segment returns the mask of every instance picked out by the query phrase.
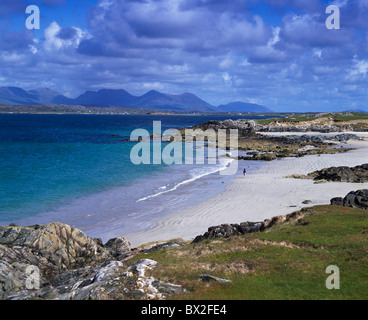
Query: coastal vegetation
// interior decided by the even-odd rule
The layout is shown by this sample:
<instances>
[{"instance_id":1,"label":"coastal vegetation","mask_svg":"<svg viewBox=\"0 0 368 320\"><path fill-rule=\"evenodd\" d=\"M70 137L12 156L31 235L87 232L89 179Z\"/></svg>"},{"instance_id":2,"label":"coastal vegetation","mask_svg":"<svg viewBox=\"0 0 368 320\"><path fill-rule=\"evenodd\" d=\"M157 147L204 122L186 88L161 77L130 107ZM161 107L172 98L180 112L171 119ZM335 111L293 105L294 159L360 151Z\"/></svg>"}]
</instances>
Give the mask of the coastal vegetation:
<instances>
[{"instance_id":1,"label":"coastal vegetation","mask_svg":"<svg viewBox=\"0 0 368 320\"><path fill-rule=\"evenodd\" d=\"M326 299L365 299L368 294L368 268L368 215L366 210L327 205L307 208L308 215L292 224L280 224L265 232L260 232L224 238L209 239L198 243L189 243L181 247L160 250L135 256L131 261L147 258L157 261L160 267L150 272L154 276L164 281L179 284L186 289L187 293L174 296L173 299L203 299L207 300L216 299ZM325 283L328 276L325 271L329 265L335 265L339 267L341 275L341 288L337 290L327 290ZM219 278L231 280L230 284L213 281L203 282L199 277L203 274L210 274Z\"/></svg>"},{"instance_id":2,"label":"coastal vegetation","mask_svg":"<svg viewBox=\"0 0 368 320\"><path fill-rule=\"evenodd\" d=\"M366 202L362 201L362 208L355 208L355 203L347 203L345 207L340 205L322 205L302 209L286 216L278 216L260 223L242 223L238 225L224 225L209 228L209 232L191 242L175 239L161 243L154 242L132 249L124 238L111 239L104 246L99 239L92 239L79 230L59 223L53 223L44 226L20 227L15 225L0 228L0 253L2 257L0 285L0 299L10 299L45 300L52 299L71 300L153 299L188 300L234 300L293 299L321 300L364 299L368 296L368 218ZM22 284L27 280L26 267L32 264L36 265L41 278L25 291ZM339 268L340 283L339 289L327 289L326 284L330 265ZM353 195L368 198L367 190L361 190Z\"/></svg>"},{"instance_id":3,"label":"coastal vegetation","mask_svg":"<svg viewBox=\"0 0 368 320\"><path fill-rule=\"evenodd\" d=\"M339 112L337 113L319 113L297 114L292 114L281 118L277 118L261 119L256 120L257 124L262 125L271 125L276 123L284 125L288 125L292 126L297 125L301 126L310 124L319 125L336 126L342 130L363 131L368 130L368 113L358 112Z\"/></svg>"}]
</instances>

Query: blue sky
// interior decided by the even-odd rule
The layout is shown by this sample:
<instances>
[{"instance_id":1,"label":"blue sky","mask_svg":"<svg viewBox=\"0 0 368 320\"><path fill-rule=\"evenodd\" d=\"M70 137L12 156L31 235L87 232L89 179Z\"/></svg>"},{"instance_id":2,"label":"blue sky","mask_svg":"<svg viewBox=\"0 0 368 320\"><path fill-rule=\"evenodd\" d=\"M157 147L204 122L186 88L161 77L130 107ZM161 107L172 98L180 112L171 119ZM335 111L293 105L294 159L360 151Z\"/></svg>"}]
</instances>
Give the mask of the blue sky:
<instances>
[{"instance_id":1,"label":"blue sky","mask_svg":"<svg viewBox=\"0 0 368 320\"><path fill-rule=\"evenodd\" d=\"M368 111L367 84L368 62L368 0L228 0L79 0L0 0L0 86L17 86L27 89L46 87L56 90L70 97L75 97L87 90L97 90L103 88L124 89L135 95L140 95L150 90L176 94L190 91L214 105L237 101L251 102L265 105L276 111L340 111L350 109L362 109ZM28 30L25 26L25 9L29 4L38 5L41 15L41 30ZM341 30L328 30L324 24L328 16L325 11L329 4L338 5L341 13Z\"/></svg>"}]
</instances>

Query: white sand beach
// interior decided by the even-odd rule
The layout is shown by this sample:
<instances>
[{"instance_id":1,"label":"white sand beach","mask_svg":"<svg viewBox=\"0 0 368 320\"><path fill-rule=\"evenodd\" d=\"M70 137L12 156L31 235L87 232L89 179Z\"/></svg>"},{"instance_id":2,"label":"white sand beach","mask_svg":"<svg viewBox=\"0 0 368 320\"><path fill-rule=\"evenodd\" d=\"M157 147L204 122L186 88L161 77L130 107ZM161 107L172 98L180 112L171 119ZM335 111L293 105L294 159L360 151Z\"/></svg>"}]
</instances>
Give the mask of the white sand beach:
<instances>
[{"instance_id":1,"label":"white sand beach","mask_svg":"<svg viewBox=\"0 0 368 320\"><path fill-rule=\"evenodd\" d=\"M208 227L225 223L238 223L246 221L261 221L279 215L284 215L298 210L304 207L331 203L330 199L334 197L343 197L350 191L368 188L368 183L360 184L337 182L332 182L316 184L311 180L305 180L288 178L284 177L292 174L305 174L328 167L337 166L356 166L368 162L368 133L354 133L361 137L365 137L365 141L350 140L345 145L358 149L345 153L330 155L313 155L300 158L287 158L266 163L244 178L240 171L246 166L246 161L239 161L239 173L232 181L225 191L192 208L174 213L157 222L152 229L124 235L134 247L148 242L168 240L174 238L181 238L189 240L207 231ZM311 200L309 205L301 204L304 200Z\"/></svg>"}]
</instances>

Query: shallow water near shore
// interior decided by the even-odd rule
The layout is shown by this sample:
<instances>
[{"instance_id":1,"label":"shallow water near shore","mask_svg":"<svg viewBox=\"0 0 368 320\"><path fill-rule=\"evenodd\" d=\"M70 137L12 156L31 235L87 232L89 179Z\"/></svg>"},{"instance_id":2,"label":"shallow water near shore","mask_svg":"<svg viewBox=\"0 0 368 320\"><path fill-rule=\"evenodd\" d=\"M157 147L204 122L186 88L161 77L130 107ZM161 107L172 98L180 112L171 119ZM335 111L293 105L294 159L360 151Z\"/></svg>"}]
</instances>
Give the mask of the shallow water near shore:
<instances>
[{"instance_id":1,"label":"shallow water near shore","mask_svg":"<svg viewBox=\"0 0 368 320\"><path fill-rule=\"evenodd\" d=\"M161 120L163 129L188 127L210 120L226 120L228 116L109 116L75 115L0 115L0 153L2 157L0 164L0 226L14 222L21 225L41 224L58 221L80 228L92 237L100 237L105 241L112 237L147 229L156 221L173 212L191 207L223 191L232 176L222 176L218 173L223 169L224 165L156 165L136 166L131 163L129 155L132 143L121 141L129 137L131 131L137 128L152 130L153 121ZM249 172L258 164L249 164Z\"/></svg>"}]
</instances>

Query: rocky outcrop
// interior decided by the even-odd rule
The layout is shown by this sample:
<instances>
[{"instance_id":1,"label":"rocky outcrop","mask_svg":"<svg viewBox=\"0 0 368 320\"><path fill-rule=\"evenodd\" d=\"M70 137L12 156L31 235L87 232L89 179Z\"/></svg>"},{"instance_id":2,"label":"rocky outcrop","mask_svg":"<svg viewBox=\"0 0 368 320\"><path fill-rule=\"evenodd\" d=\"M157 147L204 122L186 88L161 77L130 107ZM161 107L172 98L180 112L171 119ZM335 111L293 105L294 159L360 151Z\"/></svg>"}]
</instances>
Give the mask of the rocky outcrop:
<instances>
[{"instance_id":1,"label":"rocky outcrop","mask_svg":"<svg viewBox=\"0 0 368 320\"><path fill-rule=\"evenodd\" d=\"M350 168L346 166L325 168L319 171L316 171L309 174L308 175L309 178L313 178L315 180L322 180L338 182L364 183L368 181L368 164L363 164L363 165Z\"/></svg>"},{"instance_id":2,"label":"rocky outcrop","mask_svg":"<svg viewBox=\"0 0 368 320\"><path fill-rule=\"evenodd\" d=\"M245 160L262 161L272 161L276 159L277 159L277 155L274 153L256 153L258 154L254 154L251 156L238 156L238 160Z\"/></svg>"},{"instance_id":3,"label":"rocky outcrop","mask_svg":"<svg viewBox=\"0 0 368 320\"><path fill-rule=\"evenodd\" d=\"M278 122L277 120L266 125L260 124L253 120L248 120L244 119L234 120L228 119L230 120L218 121L209 121L193 127L193 129L200 129L204 130L209 129L213 129L217 131L219 129L238 129L240 134L248 134L258 132L309 132L332 133L339 133L335 136L324 136L317 138L305 135L301 136L295 135L294 138L310 142L315 139L315 143L322 140L333 140L343 142L352 139L358 139L356 135L348 133L340 133L345 130L339 126L333 125L321 125L310 123L305 124L294 122Z\"/></svg>"},{"instance_id":4,"label":"rocky outcrop","mask_svg":"<svg viewBox=\"0 0 368 320\"><path fill-rule=\"evenodd\" d=\"M300 136L301 135L290 135L286 136L286 138L293 141L293 142L302 143L321 143L327 140L331 141L342 142L346 142L350 140L361 140L363 139L354 134L348 133L343 133L341 134L337 134L332 136L320 135L310 135L304 134Z\"/></svg>"},{"instance_id":5,"label":"rocky outcrop","mask_svg":"<svg viewBox=\"0 0 368 320\"><path fill-rule=\"evenodd\" d=\"M363 190L352 191L345 196L344 198L340 197L334 198L330 201L331 205L343 206L348 207L358 208L366 210L368 210L368 189L361 189Z\"/></svg>"},{"instance_id":6,"label":"rocky outcrop","mask_svg":"<svg viewBox=\"0 0 368 320\"><path fill-rule=\"evenodd\" d=\"M207 232L202 235L196 236L192 243L197 243L208 239L223 238L227 238L232 236L243 235L256 232L263 232L280 225L292 223L304 223L303 218L311 214L308 208L304 208L300 211L296 212L283 216L277 216L270 219L265 220L262 222L245 222L238 224L224 224L217 226L210 227Z\"/></svg>"},{"instance_id":7,"label":"rocky outcrop","mask_svg":"<svg viewBox=\"0 0 368 320\"><path fill-rule=\"evenodd\" d=\"M208 121L202 124L198 125L192 127L192 129L200 129L202 130L213 129L216 131L220 129L227 129L225 130L235 129L239 130L239 135L246 135L253 134L260 128L254 120L234 120L228 119L230 120L218 121Z\"/></svg>"},{"instance_id":8,"label":"rocky outcrop","mask_svg":"<svg viewBox=\"0 0 368 320\"><path fill-rule=\"evenodd\" d=\"M0 299L9 299L13 300L24 299L91 300L142 299L163 299L171 294L184 292L180 286L165 283L148 276L142 270L156 268L156 263L151 261L140 261L130 265L125 264L124 259L132 255L130 244L125 238L110 239L104 246L100 239L92 239L81 231L61 223L52 223L47 225L26 227L20 227L15 225L7 227L0 227Z\"/></svg>"},{"instance_id":9,"label":"rocky outcrop","mask_svg":"<svg viewBox=\"0 0 368 320\"><path fill-rule=\"evenodd\" d=\"M259 231L261 229L262 223L258 222L245 222L238 224L223 224L218 226L214 226L210 227L206 233L202 235L196 236L192 243L196 243L202 241L206 239L211 239L224 237L228 237L238 235L243 235L245 234Z\"/></svg>"},{"instance_id":10,"label":"rocky outcrop","mask_svg":"<svg viewBox=\"0 0 368 320\"><path fill-rule=\"evenodd\" d=\"M56 273L67 269L89 264L96 264L111 257L110 251L103 247L101 240L93 239L89 237L81 231L61 223L51 223L43 226L38 225L30 227L22 227L16 226L4 227L0 227L0 244L3 248L6 247L8 253L12 252L12 257L37 266L41 270L48 276L52 276ZM6 256L1 259L5 260Z\"/></svg>"}]
</instances>

